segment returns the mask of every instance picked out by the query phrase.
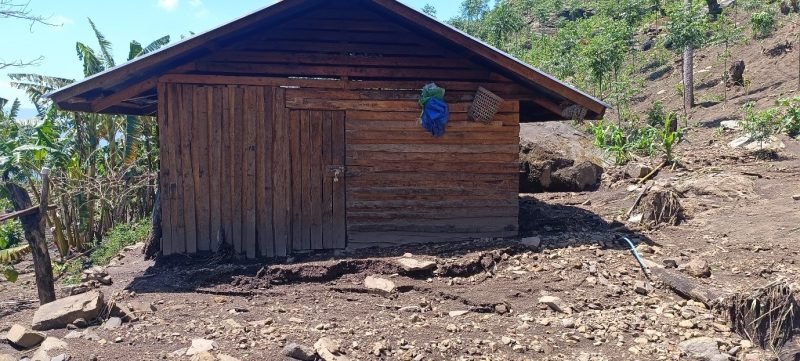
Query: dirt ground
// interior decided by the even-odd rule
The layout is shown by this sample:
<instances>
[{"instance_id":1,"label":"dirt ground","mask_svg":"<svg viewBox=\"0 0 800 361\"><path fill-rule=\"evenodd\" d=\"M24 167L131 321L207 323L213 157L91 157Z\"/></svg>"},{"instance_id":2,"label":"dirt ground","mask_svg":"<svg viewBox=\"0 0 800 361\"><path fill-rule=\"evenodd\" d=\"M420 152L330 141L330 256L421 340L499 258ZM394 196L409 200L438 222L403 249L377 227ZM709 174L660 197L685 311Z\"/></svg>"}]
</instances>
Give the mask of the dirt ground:
<instances>
[{"instance_id":1,"label":"dirt ground","mask_svg":"<svg viewBox=\"0 0 800 361\"><path fill-rule=\"evenodd\" d=\"M649 283L621 236L634 240L645 258L657 263L672 259L680 265L699 258L711 266L712 276L701 281L728 290L745 290L782 279L797 283L800 272L800 211L800 156L800 143L786 138L778 159L761 160L745 151L730 149L727 144L741 134L719 129L720 121L735 118L738 107L751 99L766 107L780 96L797 95L797 76L786 75L797 69L797 53L768 56L757 50L785 41L799 30L791 24L770 39L733 50L747 61L752 84L749 89L731 89L730 103L706 101L694 111L685 142L677 151L682 166L660 172L655 182L679 191L688 219L680 225L648 230L623 227L624 216L642 190L629 180L614 180L612 168L597 192L521 195L521 225L524 237L540 237L541 249L522 247L517 240L490 240L329 254L290 260L290 265L230 264L222 260L192 260L177 258L156 262L143 260L140 248L129 249L107 269L115 284L101 288L106 296L140 311L139 320L108 330L97 324L78 331L59 330L46 332L65 341L72 360L190 360L185 354L193 339L216 340L215 354L243 360L285 360L281 348L292 342L312 347L322 336L338 340L349 360L686 360L678 344L688 339L706 336L716 341L721 351L735 359L768 360L768 354L756 352L748 341L731 332L726 320L698 303L685 300L658 282ZM13 323L29 324L36 305L31 273L24 273L18 283L0 282L0 330L7 330ZM649 84L639 108L661 99L670 108L681 102L672 90L681 77L676 69ZM405 253L437 263L436 272L405 273L395 261ZM392 280L398 287L390 296L366 291L363 279L374 274ZM697 69L719 75L722 66L713 51L698 60ZM722 86L704 74L699 99L722 93ZM563 301L563 313L539 302L543 296L556 296ZM33 355L0 343L0 352L17 359Z\"/></svg>"}]
</instances>

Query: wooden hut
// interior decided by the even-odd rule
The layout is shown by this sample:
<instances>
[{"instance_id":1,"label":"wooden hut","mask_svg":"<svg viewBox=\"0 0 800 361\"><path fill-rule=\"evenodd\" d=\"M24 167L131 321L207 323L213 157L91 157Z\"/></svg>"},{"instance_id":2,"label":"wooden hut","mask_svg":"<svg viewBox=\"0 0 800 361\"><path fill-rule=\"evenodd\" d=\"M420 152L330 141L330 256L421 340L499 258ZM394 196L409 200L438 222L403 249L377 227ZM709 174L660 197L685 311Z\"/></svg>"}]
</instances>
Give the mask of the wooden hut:
<instances>
[{"instance_id":1,"label":"wooden hut","mask_svg":"<svg viewBox=\"0 0 800 361\"><path fill-rule=\"evenodd\" d=\"M163 255L218 251L223 242L245 257L281 257L297 252L516 235L518 230L519 122L558 120L577 116L592 120L603 116L606 104L469 36L394 0L285 0L225 25L53 92L50 96L62 110L102 113L157 116L160 124L162 245ZM451 113L445 136L434 138L419 125L421 108L418 102L421 87L433 81L445 89ZM505 100L489 123L467 121L467 113L480 86Z\"/></svg>"}]
</instances>

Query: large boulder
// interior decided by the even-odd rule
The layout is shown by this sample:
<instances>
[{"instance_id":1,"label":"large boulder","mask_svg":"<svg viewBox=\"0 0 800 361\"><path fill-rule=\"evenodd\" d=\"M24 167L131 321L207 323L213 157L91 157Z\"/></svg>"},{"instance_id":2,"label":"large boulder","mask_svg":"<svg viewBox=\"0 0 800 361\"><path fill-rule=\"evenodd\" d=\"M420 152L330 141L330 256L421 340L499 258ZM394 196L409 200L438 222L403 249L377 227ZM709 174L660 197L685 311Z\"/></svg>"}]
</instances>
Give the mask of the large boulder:
<instances>
[{"instance_id":1,"label":"large boulder","mask_svg":"<svg viewBox=\"0 0 800 361\"><path fill-rule=\"evenodd\" d=\"M593 146L593 141L586 133L575 128L567 122L547 122L522 124L520 134L520 158L521 162L520 185L520 193L584 191L598 188L600 177L603 171L602 166L608 164L605 153Z\"/></svg>"},{"instance_id":2,"label":"large boulder","mask_svg":"<svg viewBox=\"0 0 800 361\"><path fill-rule=\"evenodd\" d=\"M63 328L79 319L83 319L89 321L96 319L105 306L102 292L97 291L87 293L63 298L47 304L40 306L34 315L32 323L32 328L39 331Z\"/></svg>"}]
</instances>

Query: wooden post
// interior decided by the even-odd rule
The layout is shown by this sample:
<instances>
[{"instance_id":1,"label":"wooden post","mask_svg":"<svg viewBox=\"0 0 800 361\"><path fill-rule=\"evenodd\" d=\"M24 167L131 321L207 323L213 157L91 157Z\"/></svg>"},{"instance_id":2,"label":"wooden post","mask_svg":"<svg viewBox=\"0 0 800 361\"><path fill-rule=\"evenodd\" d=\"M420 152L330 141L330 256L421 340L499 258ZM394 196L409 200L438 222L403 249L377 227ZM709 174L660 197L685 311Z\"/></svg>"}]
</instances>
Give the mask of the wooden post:
<instances>
[{"instance_id":1,"label":"wooden post","mask_svg":"<svg viewBox=\"0 0 800 361\"><path fill-rule=\"evenodd\" d=\"M683 56L684 94L684 110L687 117L691 108L694 106L694 83L693 64L694 50L693 45L689 44L684 50ZM692 0L685 0L684 4L686 13L692 11Z\"/></svg>"},{"instance_id":2,"label":"wooden post","mask_svg":"<svg viewBox=\"0 0 800 361\"><path fill-rule=\"evenodd\" d=\"M56 299L51 261L46 241L45 232L45 223L43 215L47 208L47 194L49 190L49 170L45 168L42 172L43 185L42 194L42 199L39 212L26 216L20 218L26 237L31 249L34 263L35 277L40 304L45 304L55 301ZM11 182L6 182L5 187L8 192L10 199L16 210L25 210L32 206L31 200L27 192L23 188L16 184Z\"/></svg>"}]
</instances>

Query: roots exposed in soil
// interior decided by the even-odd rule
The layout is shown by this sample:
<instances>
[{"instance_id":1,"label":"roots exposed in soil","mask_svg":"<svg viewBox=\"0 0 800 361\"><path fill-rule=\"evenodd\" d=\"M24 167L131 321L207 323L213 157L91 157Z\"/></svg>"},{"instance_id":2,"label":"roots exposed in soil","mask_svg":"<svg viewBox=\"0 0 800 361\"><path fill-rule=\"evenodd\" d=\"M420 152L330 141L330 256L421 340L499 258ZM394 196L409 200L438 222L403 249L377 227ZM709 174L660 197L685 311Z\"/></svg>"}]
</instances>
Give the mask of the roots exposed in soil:
<instances>
[{"instance_id":1,"label":"roots exposed in soil","mask_svg":"<svg viewBox=\"0 0 800 361\"><path fill-rule=\"evenodd\" d=\"M765 349L779 351L793 337L794 331L800 329L800 308L790 286L782 282L777 282L745 294L737 294L731 299L730 318L735 331L739 334Z\"/></svg>"}]
</instances>

